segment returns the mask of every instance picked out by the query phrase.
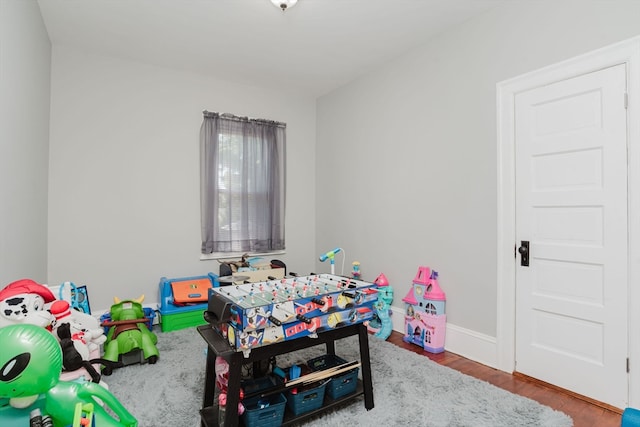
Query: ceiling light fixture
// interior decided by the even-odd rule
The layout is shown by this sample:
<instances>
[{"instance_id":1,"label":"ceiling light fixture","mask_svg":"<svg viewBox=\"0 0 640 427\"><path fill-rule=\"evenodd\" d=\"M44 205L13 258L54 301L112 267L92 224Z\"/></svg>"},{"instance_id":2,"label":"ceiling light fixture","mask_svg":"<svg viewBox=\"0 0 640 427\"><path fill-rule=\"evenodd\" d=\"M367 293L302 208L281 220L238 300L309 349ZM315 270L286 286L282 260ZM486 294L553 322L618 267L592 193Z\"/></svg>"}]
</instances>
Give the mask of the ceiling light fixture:
<instances>
[{"instance_id":1,"label":"ceiling light fixture","mask_svg":"<svg viewBox=\"0 0 640 427\"><path fill-rule=\"evenodd\" d=\"M283 12L292 7L296 4L298 0L271 0L271 1L275 6L280 8Z\"/></svg>"}]
</instances>

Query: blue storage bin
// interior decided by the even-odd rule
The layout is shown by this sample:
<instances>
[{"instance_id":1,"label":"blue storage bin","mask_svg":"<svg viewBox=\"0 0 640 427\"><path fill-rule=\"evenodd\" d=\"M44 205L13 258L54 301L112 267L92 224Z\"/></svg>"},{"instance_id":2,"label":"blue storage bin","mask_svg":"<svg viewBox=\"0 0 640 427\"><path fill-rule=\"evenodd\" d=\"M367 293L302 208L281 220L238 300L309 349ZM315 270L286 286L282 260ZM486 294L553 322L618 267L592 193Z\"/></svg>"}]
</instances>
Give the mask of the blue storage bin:
<instances>
[{"instance_id":1,"label":"blue storage bin","mask_svg":"<svg viewBox=\"0 0 640 427\"><path fill-rule=\"evenodd\" d=\"M314 383L309 386L304 386L298 387L293 390L287 392L287 406L296 416L319 408L323 406L326 385L328 381L326 380L318 383Z\"/></svg>"},{"instance_id":2,"label":"blue storage bin","mask_svg":"<svg viewBox=\"0 0 640 427\"><path fill-rule=\"evenodd\" d=\"M357 383L359 368L358 367L337 376L332 377L327 386L326 394L333 399L339 398L355 392L357 388ZM327 354L310 360L306 363L312 371L318 371L328 369L348 362L345 360L335 355Z\"/></svg>"},{"instance_id":3,"label":"blue storage bin","mask_svg":"<svg viewBox=\"0 0 640 427\"><path fill-rule=\"evenodd\" d=\"M287 400L283 394L279 393L263 397L257 396L246 399L242 402L245 407L245 411L242 415L243 424L247 427L280 427L284 418L285 407Z\"/></svg>"}]
</instances>

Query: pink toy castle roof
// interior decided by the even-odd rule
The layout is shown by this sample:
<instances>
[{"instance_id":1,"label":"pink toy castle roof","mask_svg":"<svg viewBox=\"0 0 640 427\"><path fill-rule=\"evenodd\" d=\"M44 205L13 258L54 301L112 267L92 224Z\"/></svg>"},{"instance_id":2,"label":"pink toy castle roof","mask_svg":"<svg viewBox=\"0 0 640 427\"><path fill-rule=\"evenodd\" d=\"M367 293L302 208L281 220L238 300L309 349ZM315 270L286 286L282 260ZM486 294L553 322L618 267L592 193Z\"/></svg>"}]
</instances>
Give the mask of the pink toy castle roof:
<instances>
[{"instance_id":1,"label":"pink toy castle roof","mask_svg":"<svg viewBox=\"0 0 640 427\"><path fill-rule=\"evenodd\" d=\"M434 282L430 284L430 289L428 286L428 291L425 291L423 297L424 299L433 300L445 300L446 298L445 294L441 289L439 286L437 281L432 281Z\"/></svg>"},{"instance_id":2,"label":"pink toy castle roof","mask_svg":"<svg viewBox=\"0 0 640 427\"><path fill-rule=\"evenodd\" d=\"M405 297L404 297L402 301L406 303L415 305L419 303L418 302L415 298L413 287L412 290L411 288Z\"/></svg>"},{"instance_id":3,"label":"pink toy castle roof","mask_svg":"<svg viewBox=\"0 0 640 427\"><path fill-rule=\"evenodd\" d=\"M437 271L432 270L428 267L420 266L416 275L412 283L415 284L427 286L423 295L423 299L430 300L445 300L446 298L445 294L440 287L437 279L438 275Z\"/></svg>"},{"instance_id":4,"label":"pink toy castle roof","mask_svg":"<svg viewBox=\"0 0 640 427\"><path fill-rule=\"evenodd\" d=\"M380 287L389 286L389 284L388 280L384 274L385 273L381 273L376 279L373 283Z\"/></svg>"},{"instance_id":5,"label":"pink toy castle roof","mask_svg":"<svg viewBox=\"0 0 640 427\"><path fill-rule=\"evenodd\" d=\"M414 284L418 284L427 285L430 278L430 271L429 267L424 266L420 266L413 281Z\"/></svg>"}]
</instances>

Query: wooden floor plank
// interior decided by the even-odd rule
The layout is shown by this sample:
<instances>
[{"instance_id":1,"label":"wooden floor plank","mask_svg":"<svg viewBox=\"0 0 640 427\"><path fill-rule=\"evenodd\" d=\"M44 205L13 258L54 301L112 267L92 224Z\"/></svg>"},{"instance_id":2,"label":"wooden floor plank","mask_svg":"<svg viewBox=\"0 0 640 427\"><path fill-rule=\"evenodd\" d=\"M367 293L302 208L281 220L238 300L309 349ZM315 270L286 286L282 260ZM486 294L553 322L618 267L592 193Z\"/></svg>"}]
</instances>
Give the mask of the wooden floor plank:
<instances>
[{"instance_id":1,"label":"wooden floor plank","mask_svg":"<svg viewBox=\"0 0 640 427\"><path fill-rule=\"evenodd\" d=\"M424 351L420 346L404 342L402 333L394 331L388 339L388 341L400 347L426 357L435 362L471 376L488 382L507 391L529 398L552 408L563 412L573 418L575 427L619 427L621 423L621 414L615 411L584 400L573 394L549 386L527 377L509 374L446 351L442 353L434 354Z\"/></svg>"}]
</instances>

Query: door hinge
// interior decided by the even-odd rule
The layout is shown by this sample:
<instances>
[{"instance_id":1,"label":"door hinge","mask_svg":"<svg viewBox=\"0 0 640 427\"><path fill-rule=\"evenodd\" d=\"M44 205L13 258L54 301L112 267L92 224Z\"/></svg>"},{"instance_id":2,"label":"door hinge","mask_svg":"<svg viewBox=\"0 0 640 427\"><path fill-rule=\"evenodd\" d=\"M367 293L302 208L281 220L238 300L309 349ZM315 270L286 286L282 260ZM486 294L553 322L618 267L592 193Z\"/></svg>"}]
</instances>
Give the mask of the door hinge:
<instances>
[{"instance_id":1,"label":"door hinge","mask_svg":"<svg viewBox=\"0 0 640 427\"><path fill-rule=\"evenodd\" d=\"M626 372L629 373L630 371L630 361L628 357L626 360Z\"/></svg>"},{"instance_id":2,"label":"door hinge","mask_svg":"<svg viewBox=\"0 0 640 427\"><path fill-rule=\"evenodd\" d=\"M624 108L627 109L628 109L628 93L625 92L624 97Z\"/></svg>"}]
</instances>

